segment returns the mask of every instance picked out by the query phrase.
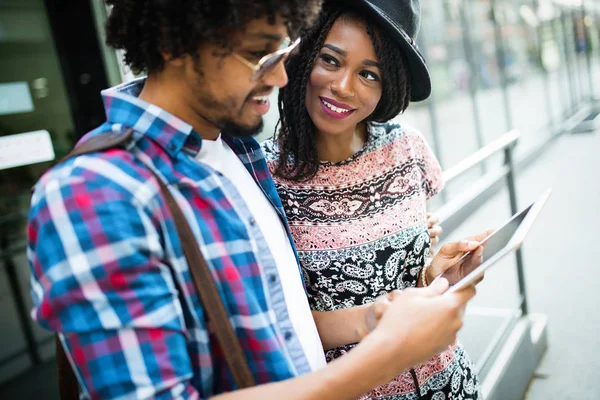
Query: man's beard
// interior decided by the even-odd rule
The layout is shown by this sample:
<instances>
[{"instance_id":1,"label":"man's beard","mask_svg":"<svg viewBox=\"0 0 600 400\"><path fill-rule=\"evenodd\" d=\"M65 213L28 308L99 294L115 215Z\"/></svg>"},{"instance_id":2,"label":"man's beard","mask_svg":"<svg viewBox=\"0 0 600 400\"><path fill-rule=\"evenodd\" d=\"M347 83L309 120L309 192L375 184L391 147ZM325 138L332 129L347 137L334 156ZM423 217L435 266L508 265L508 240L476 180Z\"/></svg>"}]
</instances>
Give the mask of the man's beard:
<instances>
[{"instance_id":1,"label":"man's beard","mask_svg":"<svg viewBox=\"0 0 600 400\"><path fill-rule=\"evenodd\" d=\"M245 138L252 137L257 135L263 130L264 124L262 117L259 122L254 126L244 126L239 124L235 122L231 119L222 119L216 122L220 128L222 133L226 135L231 136Z\"/></svg>"},{"instance_id":2,"label":"man's beard","mask_svg":"<svg viewBox=\"0 0 600 400\"><path fill-rule=\"evenodd\" d=\"M240 115L243 110L242 108L247 104L245 103L258 93L262 93L272 90L267 87L254 91L247 96L242 106L238 106L235 98L228 98L218 101L208 93L200 97L200 101L206 109L215 114L215 119L204 118L220 129L222 134L230 136L246 138L258 135L262 130L264 126L264 122L262 117L255 125L248 126L236 122L233 115L217 115L224 110L231 111L237 108Z\"/></svg>"}]
</instances>

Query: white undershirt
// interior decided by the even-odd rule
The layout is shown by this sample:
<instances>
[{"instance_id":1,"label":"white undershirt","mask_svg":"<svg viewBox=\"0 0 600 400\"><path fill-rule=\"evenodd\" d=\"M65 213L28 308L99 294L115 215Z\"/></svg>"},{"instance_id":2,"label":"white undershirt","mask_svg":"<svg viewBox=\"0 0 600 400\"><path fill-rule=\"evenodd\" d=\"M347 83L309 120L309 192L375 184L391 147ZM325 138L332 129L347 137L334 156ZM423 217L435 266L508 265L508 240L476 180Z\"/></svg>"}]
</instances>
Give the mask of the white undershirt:
<instances>
[{"instance_id":1,"label":"white undershirt","mask_svg":"<svg viewBox=\"0 0 600 400\"><path fill-rule=\"evenodd\" d=\"M261 189L254 180L242 162L228 145L219 137L216 141L203 140L201 150L195 159L210 166L221 173L232 182L248 207L250 212L254 217L267 243L276 265L283 291L290 319L313 372L326 365L323 348L309 306L307 297L304 290L296 259L286 231L276 211Z\"/></svg>"}]
</instances>

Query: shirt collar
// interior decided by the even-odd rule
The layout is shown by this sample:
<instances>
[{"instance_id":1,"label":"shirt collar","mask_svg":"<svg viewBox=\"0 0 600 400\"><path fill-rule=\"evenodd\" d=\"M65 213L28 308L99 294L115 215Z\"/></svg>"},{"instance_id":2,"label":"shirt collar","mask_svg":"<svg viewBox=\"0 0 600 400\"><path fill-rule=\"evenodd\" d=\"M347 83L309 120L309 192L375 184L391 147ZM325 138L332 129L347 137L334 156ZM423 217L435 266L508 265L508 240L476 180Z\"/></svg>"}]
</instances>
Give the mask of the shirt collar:
<instances>
[{"instance_id":1,"label":"shirt collar","mask_svg":"<svg viewBox=\"0 0 600 400\"><path fill-rule=\"evenodd\" d=\"M160 108L138 98L147 78L142 77L102 91L101 94L103 98L107 120L110 124L118 124L142 133L154 141L167 151L172 158L183 148L195 155L199 152L202 140L200 135L194 131L191 125Z\"/></svg>"}]
</instances>

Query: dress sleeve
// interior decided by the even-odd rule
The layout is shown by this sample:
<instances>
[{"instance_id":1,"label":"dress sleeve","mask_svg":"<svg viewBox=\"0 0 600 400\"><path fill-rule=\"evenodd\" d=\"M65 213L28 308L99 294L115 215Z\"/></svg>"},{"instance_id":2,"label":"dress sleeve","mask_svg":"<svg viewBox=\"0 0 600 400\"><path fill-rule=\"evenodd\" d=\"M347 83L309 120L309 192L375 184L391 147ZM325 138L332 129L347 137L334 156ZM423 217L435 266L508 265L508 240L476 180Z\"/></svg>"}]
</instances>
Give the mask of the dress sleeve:
<instances>
[{"instance_id":1,"label":"dress sleeve","mask_svg":"<svg viewBox=\"0 0 600 400\"><path fill-rule=\"evenodd\" d=\"M438 160L423 136L420 132L414 129L410 129L410 134L413 139L414 158L422 162L423 168L423 183L427 199L429 199L441 191L444 187L445 183L443 179L442 170Z\"/></svg>"},{"instance_id":2,"label":"dress sleeve","mask_svg":"<svg viewBox=\"0 0 600 400\"><path fill-rule=\"evenodd\" d=\"M274 171L275 171L279 155L277 145L275 141L271 138L270 138L261 143L261 149L263 153L268 166L270 172L274 175Z\"/></svg>"}]
</instances>

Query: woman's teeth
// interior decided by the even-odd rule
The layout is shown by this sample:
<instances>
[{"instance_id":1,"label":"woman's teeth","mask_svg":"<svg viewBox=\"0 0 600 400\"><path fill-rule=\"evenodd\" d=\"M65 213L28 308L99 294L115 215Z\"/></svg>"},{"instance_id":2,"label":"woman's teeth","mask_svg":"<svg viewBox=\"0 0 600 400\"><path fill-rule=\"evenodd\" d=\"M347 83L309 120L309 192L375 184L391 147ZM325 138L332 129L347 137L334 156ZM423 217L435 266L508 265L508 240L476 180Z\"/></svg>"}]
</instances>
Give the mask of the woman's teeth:
<instances>
[{"instance_id":1,"label":"woman's teeth","mask_svg":"<svg viewBox=\"0 0 600 400\"><path fill-rule=\"evenodd\" d=\"M321 100L323 103L325 105L332 110L338 113L345 113L351 111L349 110L340 108L333 105L322 99Z\"/></svg>"}]
</instances>

